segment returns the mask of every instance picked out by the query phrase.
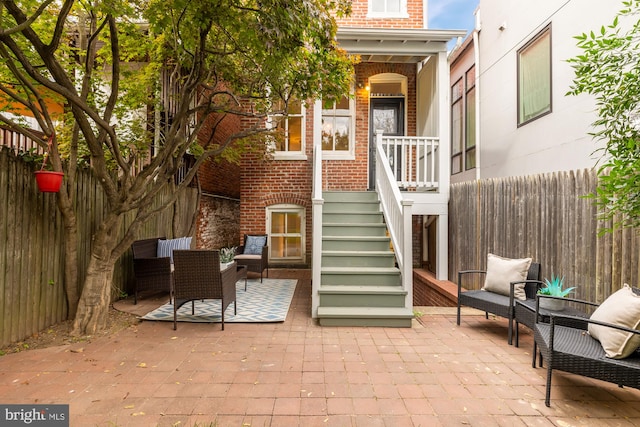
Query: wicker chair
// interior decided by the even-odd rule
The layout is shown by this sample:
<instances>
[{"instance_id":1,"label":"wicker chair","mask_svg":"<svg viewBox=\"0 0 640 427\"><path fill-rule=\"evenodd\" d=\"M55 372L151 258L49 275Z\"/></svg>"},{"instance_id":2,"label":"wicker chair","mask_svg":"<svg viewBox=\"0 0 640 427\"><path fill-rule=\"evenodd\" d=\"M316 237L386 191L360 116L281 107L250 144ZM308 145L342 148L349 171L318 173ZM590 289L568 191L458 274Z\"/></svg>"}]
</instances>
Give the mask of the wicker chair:
<instances>
[{"instance_id":1,"label":"wicker chair","mask_svg":"<svg viewBox=\"0 0 640 427\"><path fill-rule=\"evenodd\" d=\"M247 243L249 235L245 234L244 237L244 245L239 246L236 251L236 255L234 259L238 264L246 266L248 271L259 273L261 282L263 279L263 272L266 268L266 277L268 277L268 235L252 235L265 238L265 243L260 254L245 254L245 246Z\"/></svg>"},{"instance_id":2,"label":"wicker chair","mask_svg":"<svg viewBox=\"0 0 640 427\"><path fill-rule=\"evenodd\" d=\"M463 292L463 277L473 274L480 275L486 275L486 270L467 270L458 272L457 325L460 325L461 306L468 306L485 312L485 316L488 320L488 312L508 319L508 344L512 345L514 310L515 303L514 292L515 285L525 283L524 287L527 299L534 299L538 289L543 285L540 280L541 270L541 265L538 263L531 263L526 280L511 282L510 292L510 296L503 295L485 290L468 290Z\"/></svg>"},{"instance_id":3,"label":"wicker chair","mask_svg":"<svg viewBox=\"0 0 640 427\"><path fill-rule=\"evenodd\" d=\"M177 310L187 302L192 302L192 314L195 314L195 300L212 299L221 299L221 316L222 330L224 330L224 314L228 306L234 302L234 314L237 314L236 286L237 272L236 263L221 271L220 267L219 250L173 250L174 266L173 294L174 302L174 330L177 330Z\"/></svg>"},{"instance_id":4,"label":"wicker chair","mask_svg":"<svg viewBox=\"0 0 640 427\"><path fill-rule=\"evenodd\" d=\"M550 401L552 370L558 370L616 384L621 387L625 386L640 389L640 353L637 349L632 355L622 359L608 358L601 344L587 333L588 324L596 324L640 335L640 331L604 322L593 320L585 316L576 316L566 315L561 312L551 315L549 323L536 322L533 329L534 333L534 348L532 354L532 366L536 368L536 357L538 352L540 357L539 362L540 367L545 360L547 367L545 406L550 407ZM597 304L570 298L564 298L565 301L576 303L584 308L597 306ZM536 319L539 319L539 305L536 303ZM640 289L632 288L635 294L640 295ZM544 296L538 298L554 298Z\"/></svg>"},{"instance_id":5,"label":"wicker chair","mask_svg":"<svg viewBox=\"0 0 640 427\"><path fill-rule=\"evenodd\" d=\"M140 292L150 291L159 292L165 292L169 293L171 290L171 265L169 257L161 258L157 258L157 248L159 239L166 239L163 237L159 237L134 241L132 245L134 274L135 278L134 291L134 304L137 304L138 297Z\"/></svg>"}]
</instances>

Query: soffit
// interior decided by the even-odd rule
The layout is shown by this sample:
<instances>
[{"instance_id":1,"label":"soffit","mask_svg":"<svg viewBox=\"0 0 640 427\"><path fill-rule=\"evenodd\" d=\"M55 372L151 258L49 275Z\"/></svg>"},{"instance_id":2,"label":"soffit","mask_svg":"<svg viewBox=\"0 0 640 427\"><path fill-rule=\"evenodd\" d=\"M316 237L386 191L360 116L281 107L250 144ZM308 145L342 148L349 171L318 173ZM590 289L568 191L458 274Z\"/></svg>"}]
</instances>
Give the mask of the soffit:
<instances>
[{"instance_id":1,"label":"soffit","mask_svg":"<svg viewBox=\"0 0 640 427\"><path fill-rule=\"evenodd\" d=\"M428 57L447 50L447 43L454 38L466 36L466 31L458 30L399 29L357 28L338 28L337 40L340 47L344 49L350 54L361 55L361 62L415 63L421 62Z\"/></svg>"}]
</instances>

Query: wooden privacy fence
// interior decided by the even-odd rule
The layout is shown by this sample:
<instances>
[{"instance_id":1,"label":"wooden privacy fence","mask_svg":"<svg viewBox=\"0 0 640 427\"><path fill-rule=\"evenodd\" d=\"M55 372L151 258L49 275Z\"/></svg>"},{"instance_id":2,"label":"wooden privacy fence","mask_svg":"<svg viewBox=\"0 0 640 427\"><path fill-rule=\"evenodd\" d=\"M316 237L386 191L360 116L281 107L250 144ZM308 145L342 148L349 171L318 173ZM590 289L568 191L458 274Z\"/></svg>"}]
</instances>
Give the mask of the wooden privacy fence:
<instances>
[{"instance_id":1,"label":"wooden privacy fence","mask_svg":"<svg viewBox=\"0 0 640 427\"><path fill-rule=\"evenodd\" d=\"M14 151L6 147L0 147L0 345L4 346L21 340L67 318L67 309L63 286L64 252L62 219L57 207L55 193L39 193L34 178L34 165L27 164L17 157ZM76 202L79 235L78 252L80 285L85 277L90 255L92 235L100 222L106 203L103 190L87 169L79 172L77 183L78 196ZM161 236L173 237L172 226L175 206L171 205L144 225L139 238ZM128 250L115 265L113 283L113 296L130 291L133 279L131 254ZM197 199L197 189L187 189L179 199L177 205L180 212L192 211ZM166 203L171 189L167 189L157 197L155 204L159 206ZM136 214L132 211L124 221L123 230Z\"/></svg>"},{"instance_id":2,"label":"wooden privacy fence","mask_svg":"<svg viewBox=\"0 0 640 427\"><path fill-rule=\"evenodd\" d=\"M520 177L482 180L451 185L449 208L449 279L457 283L457 271L467 269L486 268L487 252L511 258L531 257L542 265L543 279L555 275L564 276L566 285L577 286L576 297L599 302L626 283L635 286L640 285L640 238L637 230L621 230L598 237L598 231L606 224L599 221L594 201L583 196L594 192L597 184L597 173L593 169ZM482 287L477 282L475 288Z\"/></svg>"}]
</instances>

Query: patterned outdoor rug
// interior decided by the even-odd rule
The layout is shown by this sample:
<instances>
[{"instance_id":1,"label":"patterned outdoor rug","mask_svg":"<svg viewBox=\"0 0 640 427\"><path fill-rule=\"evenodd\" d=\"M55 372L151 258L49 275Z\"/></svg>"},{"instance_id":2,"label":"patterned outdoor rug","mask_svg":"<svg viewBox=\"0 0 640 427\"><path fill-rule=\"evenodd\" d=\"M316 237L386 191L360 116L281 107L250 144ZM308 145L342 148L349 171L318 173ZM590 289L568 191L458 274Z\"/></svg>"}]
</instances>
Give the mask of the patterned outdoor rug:
<instances>
[{"instance_id":1,"label":"patterned outdoor rug","mask_svg":"<svg viewBox=\"0 0 640 427\"><path fill-rule=\"evenodd\" d=\"M272 279L264 278L262 283L257 279L249 279L247 285L247 291L244 290L244 280L238 281L236 294L237 302L237 314L234 316L234 303L230 304L225 312L225 323L256 323L279 322L285 321L296 286L298 280L286 279ZM186 303L178 309L178 321L185 322L219 323L221 319L220 311L221 307L221 300L195 300L195 314L191 315L191 302ZM168 303L140 317L147 320L173 321L173 303Z\"/></svg>"}]
</instances>

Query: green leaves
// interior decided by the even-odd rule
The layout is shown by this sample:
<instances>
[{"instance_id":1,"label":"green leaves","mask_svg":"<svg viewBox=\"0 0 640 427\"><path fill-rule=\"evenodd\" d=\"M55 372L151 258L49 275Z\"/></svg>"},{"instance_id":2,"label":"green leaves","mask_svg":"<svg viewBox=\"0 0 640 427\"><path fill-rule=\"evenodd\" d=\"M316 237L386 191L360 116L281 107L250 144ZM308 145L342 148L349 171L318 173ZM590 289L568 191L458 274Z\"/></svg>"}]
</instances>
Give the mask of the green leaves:
<instances>
[{"instance_id":1,"label":"green leaves","mask_svg":"<svg viewBox=\"0 0 640 427\"><path fill-rule=\"evenodd\" d=\"M574 80L567 95L592 94L595 99L598 117L593 123L593 136L599 144L598 150L602 150L598 188L593 196L599 209L600 217L604 222L603 232L609 232L619 227L640 227L640 131L640 55L640 20L636 19L640 11L640 0L623 1L625 9L621 10L610 25L601 27L599 33L592 32L574 37L582 53L568 60L575 72ZM628 30L620 27L621 21L628 23Z\"/></svg>"},{"instance_id":2,"label":"green leaves","mask_svg":"<svg viewBox=\"0 0 640 427\"><path fill-rule=\"evenodd\" d=\"M573 287L563 289L563 285L564 279L554 275L552 275L551 282L549 279L545 279L545 283L542 288L538 292L538 294L543 295L547 295L561 297L565 297L574 290L577 288Z\"/></svg>"}]
</instances>

